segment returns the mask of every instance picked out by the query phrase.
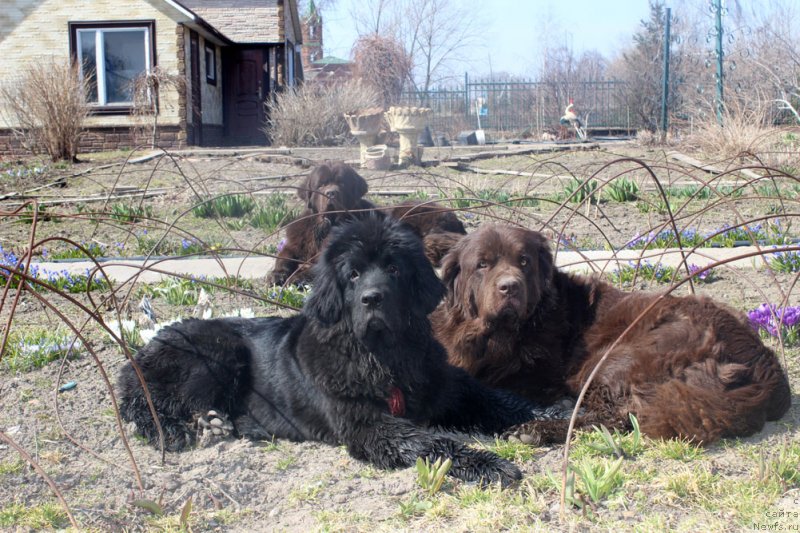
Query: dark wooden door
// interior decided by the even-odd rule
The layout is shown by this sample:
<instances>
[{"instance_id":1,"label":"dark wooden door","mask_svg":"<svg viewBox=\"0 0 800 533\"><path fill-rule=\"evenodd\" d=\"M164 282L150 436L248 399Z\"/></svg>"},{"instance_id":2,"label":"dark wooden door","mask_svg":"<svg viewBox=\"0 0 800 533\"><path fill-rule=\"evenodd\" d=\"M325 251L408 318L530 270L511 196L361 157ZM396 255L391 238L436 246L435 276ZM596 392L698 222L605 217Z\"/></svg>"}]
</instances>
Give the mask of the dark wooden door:
<instances>
[{"instance_id":1,"label":"dark wooden door","mask_svg":"<svg viewBox=\"0 0 800 533\"><path fill-rule=\"evenodd\" d=\"M226 144L262 144L266 142L266 137L262 130L265 124L265 115L264 102L269 92L267 72L267 55L265 49L234 49L229 51L224 67L225 72L224 95Z\"/></svg>"},{"instance_id":2,"label":"dark wooden door","mask_svg":"<svg viewBox=\"0 0 800 533\"><path fill-rule=\"evenodd\" d=\"M188 140L189 144L200 146L202 143L202 103L200 73L200 56L198 34L192 30L190 36L191 102L190 101L191 109L192 123L191 134Z\"/></svg>"}]
</instances>

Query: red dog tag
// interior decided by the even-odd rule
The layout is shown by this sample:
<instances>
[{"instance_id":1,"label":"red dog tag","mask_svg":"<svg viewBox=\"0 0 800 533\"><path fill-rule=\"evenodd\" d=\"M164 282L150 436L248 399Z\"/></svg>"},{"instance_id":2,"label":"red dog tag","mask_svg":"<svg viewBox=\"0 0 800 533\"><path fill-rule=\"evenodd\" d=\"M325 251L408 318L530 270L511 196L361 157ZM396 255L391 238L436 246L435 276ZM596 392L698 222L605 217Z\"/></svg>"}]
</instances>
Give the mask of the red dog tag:
<instances>
[{"instance_id":1,"label":"red dog tag","mask_svg":"<svg viewBox=\"0 0 800 533\"><path fill-rule=\"evenodd\" d=\"M390 390L390 395L387 401L390 411L393 416L403 416L405 413L405 401L403 393L398 387L392 387Z\"/></svg>"}]
</instances>

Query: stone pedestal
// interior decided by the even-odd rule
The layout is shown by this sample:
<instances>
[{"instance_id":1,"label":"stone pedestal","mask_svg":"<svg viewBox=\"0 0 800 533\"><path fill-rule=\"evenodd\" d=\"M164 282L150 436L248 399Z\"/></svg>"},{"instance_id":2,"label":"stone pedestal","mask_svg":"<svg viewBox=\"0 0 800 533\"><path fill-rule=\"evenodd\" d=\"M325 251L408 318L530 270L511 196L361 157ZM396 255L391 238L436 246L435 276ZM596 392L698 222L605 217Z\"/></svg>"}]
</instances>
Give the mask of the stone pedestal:
<instances>
[{"instance_id":1,"label":"stone pedestal","mask_svg":"<svg viewBox=\"0 0 800 533\"><path fill-rule=\"evenodd\" d=\"M378 135L381 129L383 118L383 109L379 108L370 108L351 114L345 114L344 116L352 133L360 143L360 161L362 169L366 166L367 158L367 149L376 144Z\"/></svg>"},{"instance_id":2,"label":"stone pedestal","mask_svg":"<svg viewBox=\"0 0 800 533\"><path fill-rule=\"evenodd\" d=\"M391 131L398 133L400 138L398 165L404 167L410 164L419 164L421 160L421 150L418 144L418 136L427 123L431 113L431 108L411 107L390 107L385 116Z\"/></svg>"}]
</instances>

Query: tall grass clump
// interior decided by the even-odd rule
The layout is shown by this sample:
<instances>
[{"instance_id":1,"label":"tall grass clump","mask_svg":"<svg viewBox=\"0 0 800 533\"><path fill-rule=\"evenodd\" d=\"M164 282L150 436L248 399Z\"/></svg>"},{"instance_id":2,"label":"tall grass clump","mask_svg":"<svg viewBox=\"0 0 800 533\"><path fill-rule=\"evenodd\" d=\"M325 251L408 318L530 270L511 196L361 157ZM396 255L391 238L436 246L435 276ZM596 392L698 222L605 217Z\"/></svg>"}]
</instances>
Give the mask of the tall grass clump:
<instances>
[{"instance_id":1,"label":"tall grass clump","mask_svg":"<svg viewBox=\"0 0 800 533\"><path fill-rule=\"evenodd\" d=\"M728 101L723 112L722 125L718 123L714 113L709 113L705 120L701 122L687 139L687 144L703 153L711 155L715 158L731 159L746 154L758 154L772 139L769 129L769 105L765 103L753 103L747 106L740 104L735 100Z\"/></svg>"},{"instance_id":2,"label":"tall grass clump","mask_svg":"<svg viewBox=\"0 0 800 533\"><path fill-rule=\"evenodd\" d=\"M6 118L12 126L13 133L24 149L36 155L46 153L52 161L65 160L75 161L79 148L79 143L89 109L86 102L87 80L81 78L78 64L72 64L68 58L58 59L51 57L32 61L19 77L0 87L0 97L8 115Z\"/></svg>"},{"instance_id":3,"label":"tall grass clump","mask_svg":"<svg viewBox=\"0 0 800 533\"><path fill-rule=\"evenodd\" d=\"M264 131L275 145L300 146L323 146L340 145L350 138L349 128L344 118L344 114L366 108L379 106L381 100L377 90L358 81L349 81L325 86L317 84L305 84L278 94L277 98L266 103L269 119Z\"/></svg>"}]
</instances>

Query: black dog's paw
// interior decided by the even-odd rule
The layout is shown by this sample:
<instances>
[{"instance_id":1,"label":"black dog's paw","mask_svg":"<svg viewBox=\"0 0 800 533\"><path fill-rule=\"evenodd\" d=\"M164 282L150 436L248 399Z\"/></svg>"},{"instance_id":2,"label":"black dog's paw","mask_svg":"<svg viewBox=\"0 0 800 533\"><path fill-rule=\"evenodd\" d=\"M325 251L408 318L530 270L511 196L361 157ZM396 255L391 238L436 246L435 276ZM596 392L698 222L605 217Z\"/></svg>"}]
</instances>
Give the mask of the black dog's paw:
<instances>
[{"instance_id":1,"label":"black dog's paw","mask_svg":"<svg viewBox=\"0 0 800 533\"><path fill-rule=\"evenodd\" d=\"M483 486L499 482L504 487L509 486L522 479L522 473L516 465L488 451L469 449L468 453L461 454L453 459L453 465L449 473L452 476L465 481L476 482Z\"/></svg>"},{"instance_id":2,"label":"black dog's paw","mask_svg":"<svg viewBox=\"0 0 800 533\"><path fill-rule=\"evenodd\" d=\"M518 441L533 446L550 445L559 443L563 443L566 439L569 423L569 419L553 419L551 420L535 420L511 427L500 437L513 441Z\"/></svg>"},{"instance_id":3,"label":"black dog's paw","mask_svg":"<svg viewBox=\"0 0 800 533\"><path fill-rule=\"evenodd\" d=\"M196 420L198 440L201 445L205 445L217 438L226 438L233 434L234 426L227 416L214 410L210 410L204 415L198 415Z\"/></svg>"},{"instance_id":4,"label":"black dog's paw","mask_svg":"<svg viewBox=\"0 0 800 533\"><path fill-rule=\"evenodd\" d=\"M532 420L552 420L567 419L571 418L574 409L575 403L571 398L564 398L559 401L546 407L539 407L532 410ZM583 410L578 413L582 414Z\"/></svg>"}]
</instances>

